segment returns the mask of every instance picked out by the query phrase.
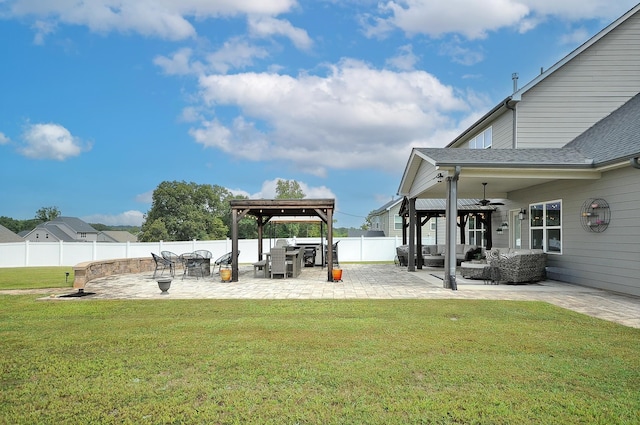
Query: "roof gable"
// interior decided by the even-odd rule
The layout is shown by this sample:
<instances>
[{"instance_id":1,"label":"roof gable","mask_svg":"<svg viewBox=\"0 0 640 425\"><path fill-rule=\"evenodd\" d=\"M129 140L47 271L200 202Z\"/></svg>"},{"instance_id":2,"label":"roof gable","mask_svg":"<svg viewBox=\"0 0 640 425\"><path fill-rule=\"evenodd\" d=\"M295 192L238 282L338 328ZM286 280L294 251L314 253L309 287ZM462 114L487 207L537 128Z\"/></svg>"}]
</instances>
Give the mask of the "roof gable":
<instances>
[{"instance_id":1,"label":"roof gable","mask_svg":"<svg viewBox=\"0 0 640 425\"><path fill-rule=\"evenodd\" d=\"M640 11L640 3L639 3L624 14L588 40L552 66L521 88L514 92L514 93L511 97L512 100L517 101L521 100L522 95L551 75L556 71L588 49L631 17Z\"/></svg>"},{"instance_id":2,"label":"roof gable","mask_svg":"<svg viewBox=\"0 0 640 425\"><path fill-rule=\"evenodd\" d=\"M539 84L588 49L640 11L640 2L627 12L563 58L557 62L521 88L517 90L510 96L500 102L486 114L475 122L461 133L452 141L445 146L448 147L455 147L461 140L481 127L505 113L509 105L509 109L515 104L522 100L522 96L527 92Z\"/></svg>"}]
</instances>

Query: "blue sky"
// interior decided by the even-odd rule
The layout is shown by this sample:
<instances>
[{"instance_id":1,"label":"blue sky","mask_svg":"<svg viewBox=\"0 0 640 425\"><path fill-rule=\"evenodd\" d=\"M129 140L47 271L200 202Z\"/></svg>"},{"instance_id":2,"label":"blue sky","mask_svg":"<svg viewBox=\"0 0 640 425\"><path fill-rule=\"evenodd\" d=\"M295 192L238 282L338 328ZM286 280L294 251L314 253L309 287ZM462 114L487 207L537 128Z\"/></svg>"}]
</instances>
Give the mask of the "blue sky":
<instances>
[{"instance_id":1,"label":"blue sky","mask_svg":"<svg viewBox=\"0 0 640 425\"><path fill-rule=\"evenodd\" d=\"M80 217L93 223L140 225L151 205L151 194L161 181L172 180L218 185L253 198L274 198L277 179L297 180L309 198L336 198L338 227L359 227L368 213L394 198L409 155L413 147L442 147L512 92L511 73L518 72L521 87L635 5L637 0L447 0L393 0L386 2L363 0L296 1L292 0L83 0L0 0L0 215L20 219L32 218L40 207L57 206L64 215Z\"/></svg>"}]
</instances>

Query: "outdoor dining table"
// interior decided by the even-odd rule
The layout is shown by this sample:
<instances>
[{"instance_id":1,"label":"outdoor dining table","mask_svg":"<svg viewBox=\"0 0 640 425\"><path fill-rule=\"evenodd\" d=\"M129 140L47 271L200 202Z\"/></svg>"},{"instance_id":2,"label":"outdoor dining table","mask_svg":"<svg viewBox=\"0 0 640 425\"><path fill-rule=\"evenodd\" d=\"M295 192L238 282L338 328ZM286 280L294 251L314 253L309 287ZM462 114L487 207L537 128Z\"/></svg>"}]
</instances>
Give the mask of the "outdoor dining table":
<instances>
[{"instance_id":1,"label":"outdoor dining table","mask_svg":"<svg viewBox=\"0 0 640 425\"><path fill-rule=\"evenodd\" d=\"M192 252L193 253L185 253L180 255L180 259L183 261L184 269L183 278L186 276L199 276L203 277L210 276L210 263L211 259Z\"/></svg>"}]
</instances>

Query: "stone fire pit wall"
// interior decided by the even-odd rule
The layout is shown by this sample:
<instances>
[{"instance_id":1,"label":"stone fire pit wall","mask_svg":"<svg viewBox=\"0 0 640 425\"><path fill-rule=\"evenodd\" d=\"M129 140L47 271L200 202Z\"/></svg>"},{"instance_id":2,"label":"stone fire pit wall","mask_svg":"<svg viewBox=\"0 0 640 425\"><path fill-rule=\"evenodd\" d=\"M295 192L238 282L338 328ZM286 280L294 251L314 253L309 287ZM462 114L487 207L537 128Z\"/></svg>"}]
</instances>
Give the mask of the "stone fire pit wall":
<instances>
[{"instance_id":1,"label":"stone fire pit wall","mask_svg":"<svg viewBox=\"0 0 640 425\"><path fill-rule=\"evenodd\" d=\"M74 266L74 277L73 288L78 289L84 289L86 283L94 279L117 274L125 274L140 273L148 271L153 271L155 267L154 260L150 257L144 257L142 258L129 258L94 261L80 263Z\"/></svg>"}]
</instances>

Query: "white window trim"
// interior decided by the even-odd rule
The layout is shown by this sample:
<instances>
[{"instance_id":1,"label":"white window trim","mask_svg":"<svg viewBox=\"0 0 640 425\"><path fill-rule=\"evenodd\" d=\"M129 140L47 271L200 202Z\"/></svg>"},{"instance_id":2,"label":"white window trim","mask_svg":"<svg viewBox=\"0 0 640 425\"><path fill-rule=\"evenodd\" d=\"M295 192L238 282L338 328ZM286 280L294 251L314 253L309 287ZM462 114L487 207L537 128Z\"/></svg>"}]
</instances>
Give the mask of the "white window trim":
<instances>
[{"instance_id":1,"label":"white window trim","mask_svg":"<svg viewBox=\"0 0 640 425\"><path fill-rule=\"evenodd\" d=\"M476 135L475 137L469 140L468 145L470 149L489 149L492 147L492 143L493 135L492 126L489 126L484 130ZM476 147L475 144L482 135L482 147ZM489 143L490 144L486 144L487 134L491 134L491 139Z\"/></svg>"},{"instance_id":2,"label":"white window trim","mask_svg":"<svg viewBox=\"0 0 640 425\"><path fill-rule=\"evenodd\" d=\"M563 203L561 199L560 199L546 201L536 202L529 204L529 212L528 210L529 218L529 248L532 249L531 245L533 240L532 235L532 230L542 230L542 250L549 255L562 255L563 251L563 227L562 223L564 223L563 210ZM560 205L560 226L547 226L546 213L547 211L546 204L559 203ZM560 233L560 251L547 251L547 230L559 229ZM531 207L535 205L543 205L543 213L542 226L533 226L531 220Z\"/></svg>"}]
</instances>

